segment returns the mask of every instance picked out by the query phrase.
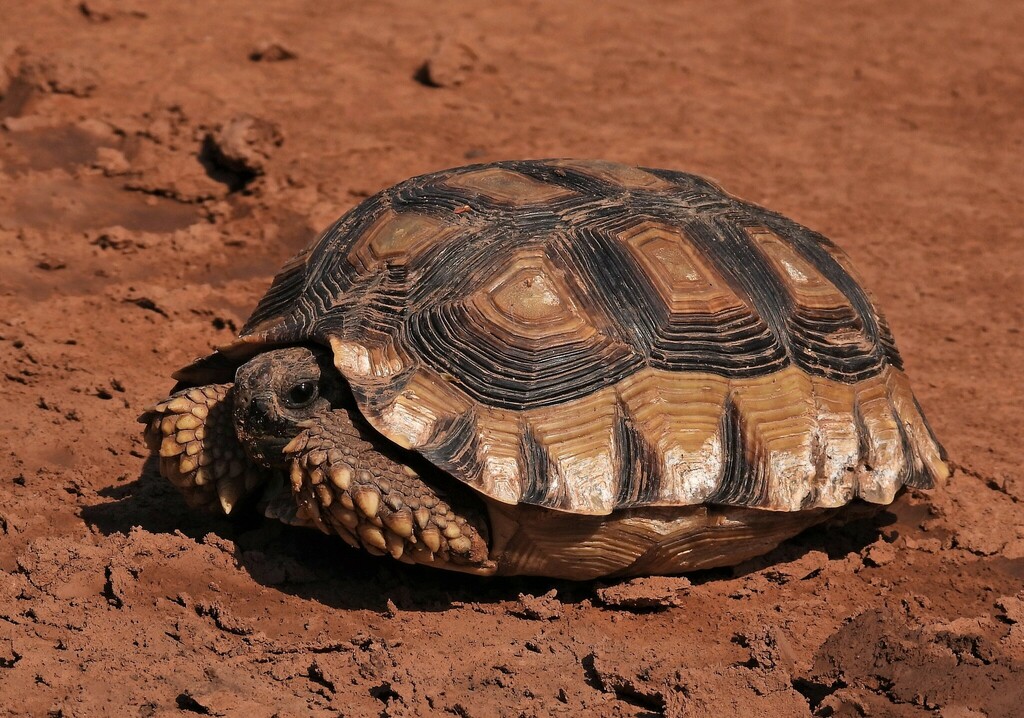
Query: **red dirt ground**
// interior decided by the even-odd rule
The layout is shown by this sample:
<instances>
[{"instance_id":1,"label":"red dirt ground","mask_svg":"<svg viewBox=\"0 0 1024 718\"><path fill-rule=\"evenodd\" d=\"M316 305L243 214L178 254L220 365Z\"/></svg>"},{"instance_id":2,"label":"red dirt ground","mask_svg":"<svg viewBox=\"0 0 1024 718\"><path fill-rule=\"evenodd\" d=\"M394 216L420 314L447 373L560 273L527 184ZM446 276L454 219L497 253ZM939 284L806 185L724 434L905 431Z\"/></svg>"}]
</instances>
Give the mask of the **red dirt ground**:
<instances>
[{"instance_id":1,"label":"red dirt ground","mask_svg":"<svg viewBox=\"0 0 1024 718\"><path fill-rule=\"evenodd\" d=\"M6 715L483 716L1020 716L1024 699L1024 476L1019 468L1024 406L1024 271L1024 5L1008 2L748 2L458 3L246 2L182 3L165 0L43 0L0 5L0 413L0 713ZM471 161L548 156L593 157L700 172L833 238L848 250L890 318L920 399L958 470L948 489L905 496L878 519L809 532L764 558L739 568L614 586L535 580L480 580L372 559L329 539L250 517L230 520L196 514L147 466L135 416L170 389L169 373L236 331L282 261L362 197L408 176ZM212 146L235 160L231 172Z\"/></svg>"}]
</instances>

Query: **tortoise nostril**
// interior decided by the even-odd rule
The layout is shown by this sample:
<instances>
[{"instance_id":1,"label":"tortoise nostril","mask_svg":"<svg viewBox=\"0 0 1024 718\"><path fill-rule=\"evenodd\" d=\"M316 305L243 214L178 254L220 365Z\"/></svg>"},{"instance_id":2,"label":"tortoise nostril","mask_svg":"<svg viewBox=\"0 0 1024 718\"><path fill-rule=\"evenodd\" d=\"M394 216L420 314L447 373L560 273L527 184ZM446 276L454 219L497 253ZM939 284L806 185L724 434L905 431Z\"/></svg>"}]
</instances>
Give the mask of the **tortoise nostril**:
<instances>
[{"instance_id":1,"label":"tortoise nostril","mask_svg":"<svg viewBox=\"0 0 1024 718\"><path fill-rule=\"evenodd\" d=\"M264 427L269 423L270 417L273 407L270 397L261 395L253 397L249 403L248 410L248 418L250 426L255 429L260 429Z\"/></svg>"}]
</instances>

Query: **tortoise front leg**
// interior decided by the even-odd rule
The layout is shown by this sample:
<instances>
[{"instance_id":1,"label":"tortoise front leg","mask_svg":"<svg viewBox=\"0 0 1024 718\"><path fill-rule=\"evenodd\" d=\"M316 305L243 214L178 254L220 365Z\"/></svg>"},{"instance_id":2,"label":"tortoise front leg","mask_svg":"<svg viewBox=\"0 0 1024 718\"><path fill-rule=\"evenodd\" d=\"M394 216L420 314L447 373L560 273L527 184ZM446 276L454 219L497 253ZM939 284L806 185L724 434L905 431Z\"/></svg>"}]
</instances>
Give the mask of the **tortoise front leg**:
<instances>
[{"instance_id":1,"label":"tortoise front leg","mask_svg":"<svg viewBox=\"0 0 1024 718\"><path fill-rule=\"evenodd\" d=\"M183 493L189 505L203 507L228 514L243 497L265 482L268 477L267 471L253 464L238 441L233 421L232 383L201 386L176 392L143 414L138 421L147 425L144 434L148 448L160 456L160 473Z\"/></svg>"},{"instance_id":2,"label":"tortoise front leg","mask_svg":"<svg viewBox=\"0 0 1024 718\"><path fill-rule=\"evenodd\" d=\"M285 455L291 457L291 482L301 513L327 533L336 533L354 547L361 547L376 555L388 555L407 563L419 563L482 575L494 574L497 565L488 559L487 523L471 501L449 496L420 477L415 470L400 461L396 451L372 441L355 427L346 410L336 410L315 421L285 447Z\"/></svg>"}]
</instances>

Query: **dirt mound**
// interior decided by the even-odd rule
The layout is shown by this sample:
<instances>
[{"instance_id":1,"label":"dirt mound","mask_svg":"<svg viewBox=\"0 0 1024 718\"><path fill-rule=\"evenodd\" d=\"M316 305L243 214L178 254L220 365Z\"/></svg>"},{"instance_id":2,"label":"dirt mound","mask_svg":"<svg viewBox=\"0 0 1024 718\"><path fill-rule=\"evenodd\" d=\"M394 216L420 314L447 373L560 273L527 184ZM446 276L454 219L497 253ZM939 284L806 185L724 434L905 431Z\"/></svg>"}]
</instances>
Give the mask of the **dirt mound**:
<instances>
[{"instance_id":1,"label":"dirt mound","mask_svg":"<svg viewBox=\"0 0 1024 718\"><path fill-rule=\"evenodd\" d=\"M437 2L415 9L390 3L255 5L234 0L193 9L176 2L44 1L0 10L0 222L0 671L0 713L31 716L179 715L735 716L739 715L1011 717L1019 711L1024 663L1024 478L1017 453L1024 436L1022 195L1024 76L1017 63L1024 18L1012 3L789 5L760 10L740 1L707 5L561 2L534 7ZM233 336L281 263L358 200L405 177L468 162L551 156L591 157L698 172L827 234L849 251L892 323L918 396L959 471L947 490L909 495L874 519L818 528L737 569L611 585L534 580L481 580L377 560L321 536L247 516L230 520L193 513L148 462L135 417L170 388L169 372Z\"/></svg>"}]
</instances>

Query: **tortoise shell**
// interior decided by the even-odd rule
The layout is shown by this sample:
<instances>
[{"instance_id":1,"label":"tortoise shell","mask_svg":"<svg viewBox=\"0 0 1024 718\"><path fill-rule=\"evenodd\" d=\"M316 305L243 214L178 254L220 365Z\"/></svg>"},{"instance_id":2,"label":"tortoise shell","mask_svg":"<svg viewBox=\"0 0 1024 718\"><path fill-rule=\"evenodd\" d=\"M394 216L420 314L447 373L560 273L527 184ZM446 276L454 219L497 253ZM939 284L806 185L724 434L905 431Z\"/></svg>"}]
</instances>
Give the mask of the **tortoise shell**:
<instances>
[{"instance_id":1,"label":"tortoise shell","mask_svg":"<svg viewBox=\"0 0 1024 718\"><path fill-rule=\"evenodd\" d=\"M775 213L738 199L693 174L592 161L550 160L505 162L457 168L409 179L362 202L283 268L234 343L175 375L186 384L225 371L270 346L310 342L328 345L366 420L388 439L421 455L494 501L600 516L622 508L714 504L788 511L841 506L856 498L887 504L902 486L928 487L949 475L943 455L910 388L888 325L852 271L848 257L825 237Z\"/></svg>"}]
</instances>

